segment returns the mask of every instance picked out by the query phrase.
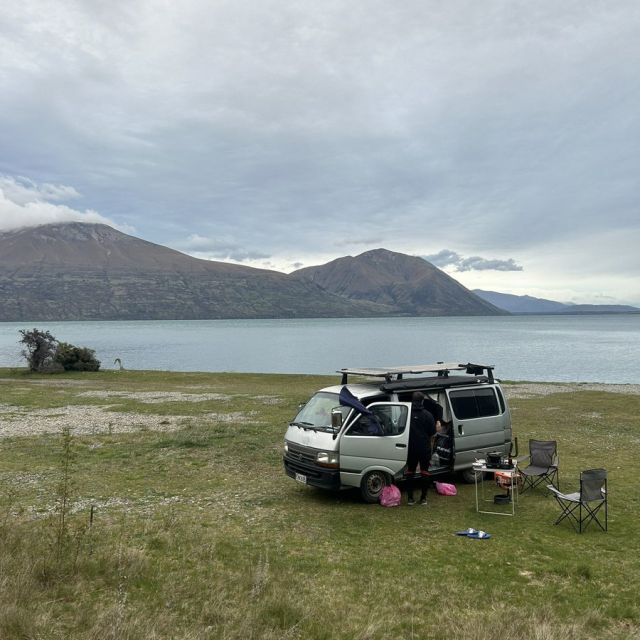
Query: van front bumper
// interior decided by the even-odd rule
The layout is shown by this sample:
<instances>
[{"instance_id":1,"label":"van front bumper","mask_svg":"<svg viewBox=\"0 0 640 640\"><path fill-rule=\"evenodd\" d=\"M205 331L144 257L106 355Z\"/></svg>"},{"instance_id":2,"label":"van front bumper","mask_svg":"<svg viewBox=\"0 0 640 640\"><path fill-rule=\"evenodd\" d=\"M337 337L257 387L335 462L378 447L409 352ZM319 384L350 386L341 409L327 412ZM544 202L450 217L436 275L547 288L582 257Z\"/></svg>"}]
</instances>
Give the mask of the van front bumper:
<instances>
[{"instance_id":1,"label":"van front bumper","mask_svg":"<svg viewBox=\"0 0 640 640\"><path fill-rule=\"evenodd\" d=\"M339 470L322 468L291 456L284 455L283 460L284 468L287 475L296 480L302 476L306 478L305 484L324 489L332 490L336 490L340 489L340 474Z\"/></svg>"}]
</instances>

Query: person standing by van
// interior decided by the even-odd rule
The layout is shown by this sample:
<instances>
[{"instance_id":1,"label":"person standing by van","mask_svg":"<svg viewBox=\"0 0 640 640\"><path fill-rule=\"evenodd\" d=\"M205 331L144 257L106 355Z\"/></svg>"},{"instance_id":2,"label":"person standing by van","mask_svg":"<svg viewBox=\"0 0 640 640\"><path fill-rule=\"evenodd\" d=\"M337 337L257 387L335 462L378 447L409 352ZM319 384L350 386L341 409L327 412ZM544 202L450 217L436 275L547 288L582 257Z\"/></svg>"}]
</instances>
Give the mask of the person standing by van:
<instances>
[{"instance_id":1,"label":"person standing by van","mask_svg":"<svg viewBox=\"0 0 640 640\"><path fill-rule=\"evenodd\" d=\"M433 414L424 408L425 395L420 392L414 392L412 396L412 405L406 475L407 497L409 506L415 504L413 495L414 483L414 476L419 465L420 469L421 489L420 504L427 505L427 492L429 480L428 468L431 455L431 444L432 438L436 433L436 421Z\"/></svg>"},{"instance_id":2,"label":"person standing by van","mask_svg":"<svg viewBox=\"0 0 640 640\"><path fill-rule=\"evenodd\" d=\"M439 404L429 396L425 394L423 402L423 407L432 414L434 419L437 433L441 431L441 426L443 418L443 407Z\"/></svg>"}]
</instances>

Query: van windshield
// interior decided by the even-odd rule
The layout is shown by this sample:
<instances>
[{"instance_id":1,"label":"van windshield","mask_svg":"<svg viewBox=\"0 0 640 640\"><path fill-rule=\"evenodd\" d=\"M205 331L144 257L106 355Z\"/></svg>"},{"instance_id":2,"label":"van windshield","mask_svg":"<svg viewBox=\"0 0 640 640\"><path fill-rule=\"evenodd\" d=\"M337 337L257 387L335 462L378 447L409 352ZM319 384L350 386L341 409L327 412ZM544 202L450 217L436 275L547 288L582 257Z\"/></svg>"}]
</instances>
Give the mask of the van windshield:
<instances>
[{"instance_id":1,"label":"van windshield","mask_svg":"<svg viewBox=\"0 0 640 640\"><path fill-rule=\"evenodd\" d=\"M331 412L333 408L341 408L344 423L350 411L350 407L340 406L338 394L326 392L320 392L312 396L306 404L302 407L297 415L292 422L293 425L311 429L331 431Z\"/></svg>"}]
</instances>

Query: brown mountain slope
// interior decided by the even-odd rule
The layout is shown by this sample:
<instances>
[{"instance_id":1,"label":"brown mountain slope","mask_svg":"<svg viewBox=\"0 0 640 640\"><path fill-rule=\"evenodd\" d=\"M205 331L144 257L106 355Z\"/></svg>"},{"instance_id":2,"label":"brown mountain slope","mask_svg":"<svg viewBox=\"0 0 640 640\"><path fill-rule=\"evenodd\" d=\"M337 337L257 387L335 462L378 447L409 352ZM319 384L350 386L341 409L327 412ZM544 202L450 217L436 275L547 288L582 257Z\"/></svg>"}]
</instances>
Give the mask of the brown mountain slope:
<instances>
[{"instance_id":1,"label":"brown mountain slope","mask_svg":"<svg viewBox=\"0 0 640 640\"><path fill-rule=\"evenodd\" d=\"M374 304L350 301L323 290L314 283L293 278L283 273L218 262L197 259L167 248L122 233L105 225L80 223L46 225L0 234L0 321L251 318L302 317L350 317L379 315L387 309Z\"/></svg>"},{"instance_id":2,"label":"brown mountain slope","mask_svg":"<svg viewBox=\"0 0 640 640\"><path fill-rule=\"evenodd\" d=\"M324 265L300 269L292 274L299 278L316 283L326 290L354 301L366 301L396 308L401 314L422 316L457 315L503 315L507 313L474 294L452 278L422 258L409 256L382 249L376 249L356 256L340 258Z\"/></svg>"},{"instance_id":3,"label":"brown mountain slope","mask_svg":"<svg viewBox=\"0 0 640 640\"><path fill-rule=\"evenodd\" d=\"M68 270L142 271L147 273L154 272L207 273L214 272L238 275L255 271L270 272L232 264L200 260L169 248L128 235L106 225L75 222L71 223L49 224L0 234L0 266L4 269L10 269L32 271L36 265L42 268L61 268Z\"/></svg>"}]
</instances>

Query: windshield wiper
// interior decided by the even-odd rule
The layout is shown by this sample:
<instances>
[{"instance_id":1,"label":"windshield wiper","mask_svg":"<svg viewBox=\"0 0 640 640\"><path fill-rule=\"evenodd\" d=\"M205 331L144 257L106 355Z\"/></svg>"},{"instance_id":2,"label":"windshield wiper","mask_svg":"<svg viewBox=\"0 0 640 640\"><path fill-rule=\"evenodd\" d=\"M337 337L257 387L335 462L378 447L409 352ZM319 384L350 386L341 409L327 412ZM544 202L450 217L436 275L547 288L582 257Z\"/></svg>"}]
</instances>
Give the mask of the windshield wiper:
<instances>
[{"instance_id":1,"label":"windshield wiper","mask_svg":"<svg viewBox=\"0 0 640 640\"><path fill-rule=\"evenodd\" d=\"M294 422L296 421L289 423L293 426L296 426L305 429L314 429L318 428L312 423L306 422Z\"/></svg>"}]
</instances>

